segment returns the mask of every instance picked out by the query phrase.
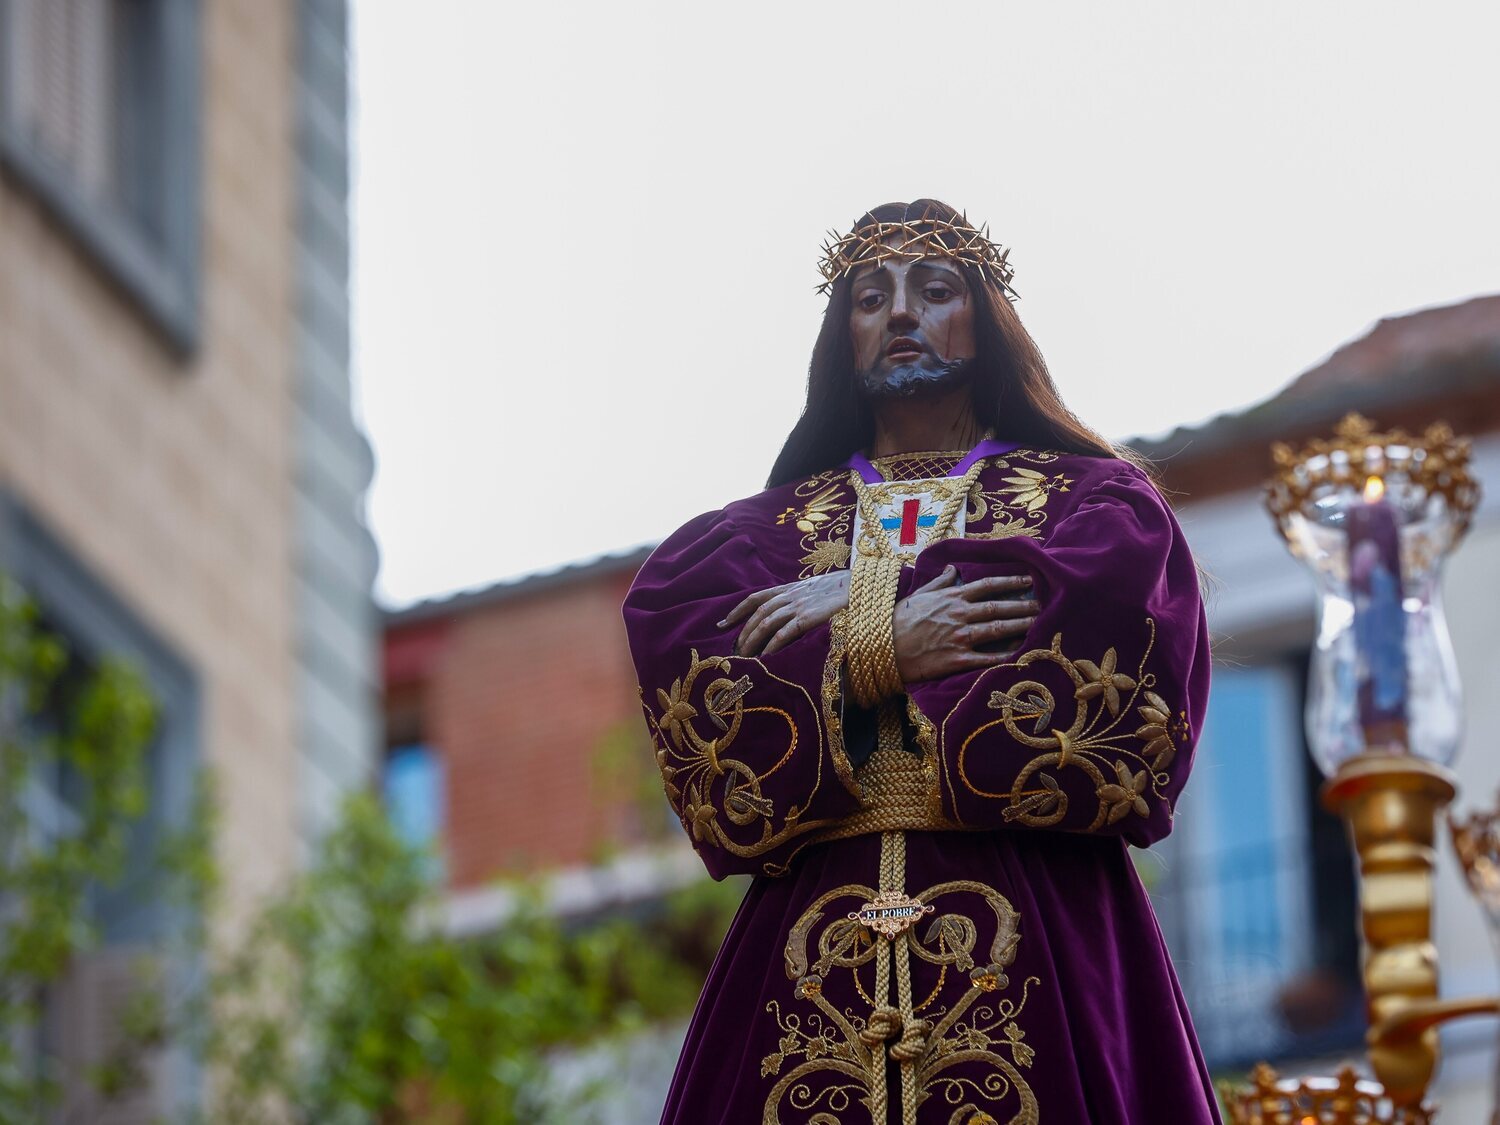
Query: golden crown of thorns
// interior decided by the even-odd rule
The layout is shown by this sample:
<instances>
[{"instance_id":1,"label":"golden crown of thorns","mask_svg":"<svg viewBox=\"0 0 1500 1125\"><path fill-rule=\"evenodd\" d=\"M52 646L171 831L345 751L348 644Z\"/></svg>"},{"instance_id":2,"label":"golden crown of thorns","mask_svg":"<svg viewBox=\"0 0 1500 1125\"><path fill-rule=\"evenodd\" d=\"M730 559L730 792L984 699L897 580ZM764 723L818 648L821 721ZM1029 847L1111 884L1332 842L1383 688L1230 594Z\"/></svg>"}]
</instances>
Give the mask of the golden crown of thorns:
<instances>
[{"instance_id":1,"label":"golden crown of thorns","mask_svg":"<svg viewBox=\"0 0 1500 1125\"><path fill-rule=\"evenodd\" d=\"M929 218L895 222L870 222L841 237L831 230L818 267L824 278L817 291L823 294L831 293L834 283L859 265L880 263L892 259L912 260L936 256L951 258L972 265L1001 288L1007 299L1013 302L1020 298L1011 283L1015 271L1007 260L1010 250L990 240L988 225L976 229L963 215L957 221Z\"/></svg>"}]
</instances>

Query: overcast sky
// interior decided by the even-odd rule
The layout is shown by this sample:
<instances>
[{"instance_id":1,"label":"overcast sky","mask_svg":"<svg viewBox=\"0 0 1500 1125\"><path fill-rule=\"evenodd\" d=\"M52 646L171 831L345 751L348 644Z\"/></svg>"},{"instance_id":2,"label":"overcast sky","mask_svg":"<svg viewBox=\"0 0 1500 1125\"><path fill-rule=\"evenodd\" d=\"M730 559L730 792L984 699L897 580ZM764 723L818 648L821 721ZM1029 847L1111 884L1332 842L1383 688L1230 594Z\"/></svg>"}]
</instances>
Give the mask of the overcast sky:
<instances>
[{"instance_id":1,"label":"overcast sky","mask_svg":"<svg viewBox=\"0 0 1500 1125\"><path fill-rule=\"evenodd\" d=\"M807 361L824 302L814 291L820 238L878 202L932 195L965 209L1013 251L1019 308L1072 408L1113 438L1157 433L1262 399L1381 316L1500 290L1500 4L1264 2L1254 4L997 2L503 3L498 0L356 0L355 338L357 404L378 458L369 511L382 553L379 595L393 606L655 540L697 513L757 490L800 406Z\"/></svg>"}]
</instances>

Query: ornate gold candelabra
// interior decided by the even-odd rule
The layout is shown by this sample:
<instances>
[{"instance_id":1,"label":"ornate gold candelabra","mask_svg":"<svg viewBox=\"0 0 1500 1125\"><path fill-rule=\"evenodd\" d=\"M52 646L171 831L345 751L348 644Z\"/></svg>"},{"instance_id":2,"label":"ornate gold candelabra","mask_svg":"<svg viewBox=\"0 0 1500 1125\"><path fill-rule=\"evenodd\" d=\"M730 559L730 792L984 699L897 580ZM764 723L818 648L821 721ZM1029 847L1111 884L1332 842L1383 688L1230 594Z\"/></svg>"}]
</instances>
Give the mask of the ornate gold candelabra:
<instances>
[{"instance_id":1,"label":"ornate gold candelabra","mask_svg":"<svg viewBox=\"0 0 1500 1125\"><path fill-rule=\"evenodd\" d=\"M1455 850L1463 866L1468 883L1484 910L1497 957L1500 957L1500 800L1488 811L1472 813L1466 820L1460 821L1449 815L1449 826ZM1500 1125L1500 1063L1497 1063L1494 1109L1491 1116L1491 1125Z\"/></svg>"},{"instance_id":2,"label":"ornate gold candelabra","mask_svg":"<svg viewBox=\"0 0 1500 1125\"><path fill-rule=\"evenodd\" d=\"M1280 443L1273 450L1278 470L1267 490L1267 503L1292 553L1312 570L1319 594L1318 638L1313 656L1307 720L1310 749L1326 777L1323 802L1348 823L1358 858L1364 981L1369 1014L1368 1063L1374 1079L1361 1079L1349 1068L1334 1078L1281 1079L1262 1063L1248 1086L1223 1090L1232 1121L1244 1125L1424 1125L1434 1117L1426 1096L1438 1062L1438 1027L1459 1017L1500 1012L1500 997L1444 1000L1438 996L1438 957L1432 933L1436 820L1458 791L1448 767L1459 747L1461 707L1457 674L1437 587L1443 560L1465 533L1480 491L1468 471L1469 445L1438 424L1417 438L1399 430L1379 434L1357 414L1348 416L1331 439L1319 440L1296 452ZM1500 926L1500 840L1491 821L1489 837L1471 832L1473 862L1458 843L1472 882L1481 869Z\"/></svg>"}]
</instances>

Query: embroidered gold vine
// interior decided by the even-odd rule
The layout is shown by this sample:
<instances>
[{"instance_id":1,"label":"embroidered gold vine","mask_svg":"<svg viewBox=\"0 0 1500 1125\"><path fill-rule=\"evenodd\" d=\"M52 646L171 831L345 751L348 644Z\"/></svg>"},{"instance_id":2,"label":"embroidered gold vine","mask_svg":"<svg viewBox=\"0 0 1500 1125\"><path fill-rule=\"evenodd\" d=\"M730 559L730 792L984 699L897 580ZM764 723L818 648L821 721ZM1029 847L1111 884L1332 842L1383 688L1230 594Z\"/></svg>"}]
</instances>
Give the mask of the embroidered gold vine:
<instances>
[{"instance_id":1,"label":"embroidered gold vine","mask_svg":"<svg viewBox=\"0 0 1500 1125\"><path fill-rule=\"evenodd\" d=\"M1134 675L1119 669L1117 651L1111 646L1097 662L1065 655L1062 634L1055 635L1049 648L1032 649L1001 668L1023 668L1042 662L1060 667L1073 684L1074 714L1065 729L1056 721L1059 703L1045 684L1028 680L991 694L987 705L1001 716L976 728L964 740L956 757L960 779L971 794L1008 800L1003 817L1027 826L1046 827L1060 823L1068 813L1069 797L1054 774L1068 768L1082 770L1092 782L1099 807L1084 831L1096 831L1131 815L1150 816L1150 799L1167 801L1163 789L1170 779L1167 770L1179 747L1192 736L1185 710L1176 710L1153 690L1157 677L1145 669L1156 640L1155 622L1148 618L1149 639ZM967 756L976 739L998 725L1019 745L1043 751L1021 769L1008 792L990 792L976 785L968 775Z\"/></svg>"},{"instance_id":2,"label":"embroidered gold vine","mask_svg":"<svg viewBox=\"0 0 1500 1125\"><path fill-rule=\"evenodd\" d=\"M762 782L783 767L798 749L800 733L792 715L779 707L746 705L755 685L749 673L733 678L730 658L716 656L701 658L695 648L686 675L675 680L668 689L658 689L656 710L642 702L657 747L656 758L667 796L695 843L714 845L740 857L757 857L798 835L835 822L828 820L802 820L802 812L812 800L822 780L822 746L814 750L819 767L807 796L779 813L772 800L761 791ZM778 758L760 772L730 754L747 714L773 715L786 725L786 743ZM807 697L806 690L769 672L759 661L747 660L760 673ZM731 837L723 821L736 828L759 827L758 837L748 841ZM834 760L847 768L840 744ZM851 772L847 784L854 785Z\"/></svg>"}]
</instances>

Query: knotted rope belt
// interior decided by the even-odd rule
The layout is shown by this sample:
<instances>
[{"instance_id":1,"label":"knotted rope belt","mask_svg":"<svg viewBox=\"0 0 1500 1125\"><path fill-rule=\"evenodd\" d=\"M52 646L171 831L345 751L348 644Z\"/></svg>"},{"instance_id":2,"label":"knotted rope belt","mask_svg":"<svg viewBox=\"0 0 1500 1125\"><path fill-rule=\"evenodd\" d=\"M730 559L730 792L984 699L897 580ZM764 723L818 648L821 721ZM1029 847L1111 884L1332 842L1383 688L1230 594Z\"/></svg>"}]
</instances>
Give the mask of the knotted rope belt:
<instances>
[{"instance_id":1,"label":"knotted rope belt","mask_svg":"<svg viewBox=\"0 0 1500 1125\"><path fill-rule=\"evenodd\" d=\"M897 1061L901 1077L903 1125L915 1125L919 1090L917 1065L928 1049L928 1036L933 1026L931 1021L916 1018L913 1004L909 929L894 937L877 936L875 998L877 1003L860 1034L861 1039L875 1051L882 1071L886 1055ZM882 835L879 890L903 892L905 872L905 836L903 832L887 832ZM878 1122L885 1119L888 1095L882 1073L872 1085L874 1100L871 1117ZM893 961L896 975L896 1005L891 1004L891 972Z\"/></svg>"}]
</instances>

